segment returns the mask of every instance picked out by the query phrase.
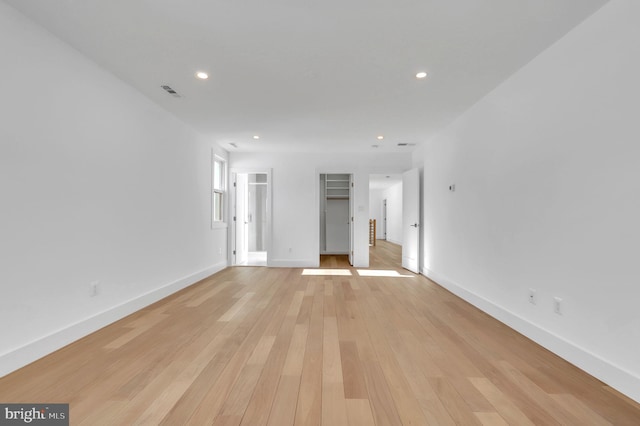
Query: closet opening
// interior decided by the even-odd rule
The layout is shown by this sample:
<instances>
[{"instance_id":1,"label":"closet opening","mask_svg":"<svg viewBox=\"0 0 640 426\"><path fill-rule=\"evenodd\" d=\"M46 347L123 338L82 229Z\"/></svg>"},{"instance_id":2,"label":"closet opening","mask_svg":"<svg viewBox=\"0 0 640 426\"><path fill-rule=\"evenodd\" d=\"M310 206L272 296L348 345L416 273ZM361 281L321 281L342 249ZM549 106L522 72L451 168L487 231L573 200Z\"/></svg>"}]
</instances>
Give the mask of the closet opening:
<instances>
[{"instance_id":1,"label":"closet opening","mask_svg":"<svg viewBox=\"0 0 640 426\"><path fill-rule=\"evenodd\" d=\"M321 266L323 263L323 257L331 258L333 263L347 260L353 266L353 179L351 174L328 173L320 175L319 183L320 187L320 225L320 244Z\"/></svg>"}]
</instances>

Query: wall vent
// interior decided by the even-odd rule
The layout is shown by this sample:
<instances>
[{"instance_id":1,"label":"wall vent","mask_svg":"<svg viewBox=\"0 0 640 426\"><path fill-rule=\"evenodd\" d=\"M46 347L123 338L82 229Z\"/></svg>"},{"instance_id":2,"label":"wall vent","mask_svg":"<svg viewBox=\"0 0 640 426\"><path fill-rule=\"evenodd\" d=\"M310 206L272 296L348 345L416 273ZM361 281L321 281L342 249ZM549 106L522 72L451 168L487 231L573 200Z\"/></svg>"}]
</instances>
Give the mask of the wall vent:
<instances>
[{"instance_id":1,"label":"wall vent","mask_svg":"<svg viewBox=\"0 0 640 426\"><path fill-rule=\"evenodd\" d=\"M174 89L167 85L162 85L161 88L174 97L179 98L181 97L181 95L177 93Z\"/></svg>"}]
</instances>

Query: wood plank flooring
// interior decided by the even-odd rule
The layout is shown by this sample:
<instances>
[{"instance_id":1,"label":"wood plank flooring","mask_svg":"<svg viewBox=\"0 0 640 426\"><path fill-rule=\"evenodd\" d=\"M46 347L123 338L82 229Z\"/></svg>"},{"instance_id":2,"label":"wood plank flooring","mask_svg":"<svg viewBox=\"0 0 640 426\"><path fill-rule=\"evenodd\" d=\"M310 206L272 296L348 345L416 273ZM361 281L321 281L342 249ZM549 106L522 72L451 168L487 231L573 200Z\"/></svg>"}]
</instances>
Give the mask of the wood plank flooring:
<instances>
[{"instance_id":1,"label":"wood plank flooring","mask_svg":"<svg viewBox=\"0 0 640 426\"><path fill-rule=\"evenodd\" d=\"M399 268L400 247L382 241L371 249L371 273L378 276L362 276L340 256L324 256L321 268L347 270L351 275L303 275L303 269L243 267L227 269L60 350L0 380L0 402L69 402L72 425L385 425L640 425L640 406L426 279Z\"/></svg>"}]
</instances>

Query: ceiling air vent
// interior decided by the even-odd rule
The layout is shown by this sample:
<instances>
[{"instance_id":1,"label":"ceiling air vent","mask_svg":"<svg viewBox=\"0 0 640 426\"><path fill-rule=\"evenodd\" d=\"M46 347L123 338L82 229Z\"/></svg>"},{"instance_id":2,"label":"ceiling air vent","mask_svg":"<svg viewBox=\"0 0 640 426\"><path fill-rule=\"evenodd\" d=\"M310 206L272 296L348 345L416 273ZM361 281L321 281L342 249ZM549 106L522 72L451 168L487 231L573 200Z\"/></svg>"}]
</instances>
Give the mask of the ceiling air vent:
<instances>
[{"instance_id":1,"label":"ceiling air vent","mask_svg":"<svg viewBox=\"0 0 640 426\"><path fill-rule=\"evenodd\" d=\"M179 94L173 89L169 86L167 85L163 85L160 87L166 91L166 92L170 94L174 97L179 98L182 96Z\"/></svg>"},{"instance_id":2,"label":"ceiling air vent","mask_svg":"<svg viewBox=\"0 0 640 426\"><path fill-rule=\"evenodd\" d=\"M398 143L397 146L414 146L417 144L413 143Z\"/></svg>"}]
</instances>

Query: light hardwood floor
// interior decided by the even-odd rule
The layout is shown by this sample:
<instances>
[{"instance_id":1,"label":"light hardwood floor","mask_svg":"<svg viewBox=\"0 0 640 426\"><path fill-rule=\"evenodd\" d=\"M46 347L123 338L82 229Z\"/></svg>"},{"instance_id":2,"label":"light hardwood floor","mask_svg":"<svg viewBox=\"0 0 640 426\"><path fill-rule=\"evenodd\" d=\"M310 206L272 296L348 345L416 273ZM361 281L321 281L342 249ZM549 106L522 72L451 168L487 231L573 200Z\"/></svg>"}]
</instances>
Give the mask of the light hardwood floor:
<instances>
[{"instance_id":1,"label":"light hardwood floor","mask_svg":"<svg viewBox=\"0 0 640 426\"><path fill-rule=\"evenodd\" d=\"M416 276L399 268L400 248L382 241L371 250L371 269L395 271L398 276L362 276L341 257L324 256L321 267L346 270L352 275L302 275L303 269L230 268L105 328L0 380L0 402L70 402L72 425L291 425L455 425L571 425L640 424L640 406L421 276Z\"/></svg>"}]
</instances>

